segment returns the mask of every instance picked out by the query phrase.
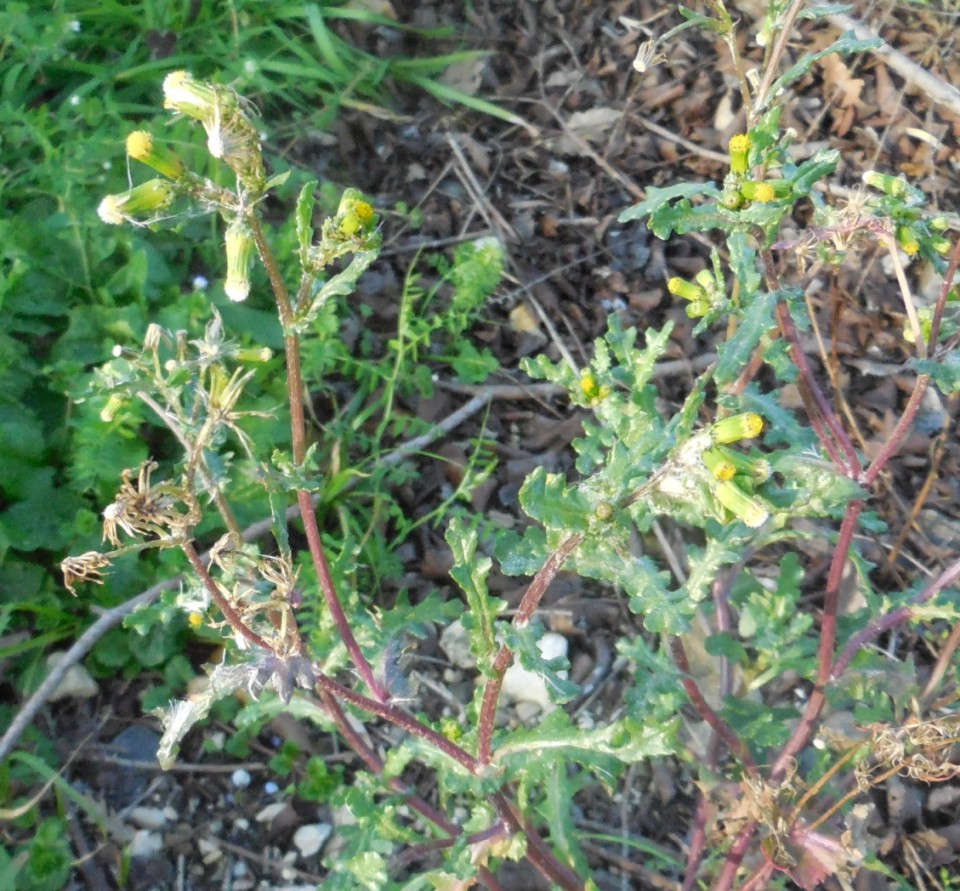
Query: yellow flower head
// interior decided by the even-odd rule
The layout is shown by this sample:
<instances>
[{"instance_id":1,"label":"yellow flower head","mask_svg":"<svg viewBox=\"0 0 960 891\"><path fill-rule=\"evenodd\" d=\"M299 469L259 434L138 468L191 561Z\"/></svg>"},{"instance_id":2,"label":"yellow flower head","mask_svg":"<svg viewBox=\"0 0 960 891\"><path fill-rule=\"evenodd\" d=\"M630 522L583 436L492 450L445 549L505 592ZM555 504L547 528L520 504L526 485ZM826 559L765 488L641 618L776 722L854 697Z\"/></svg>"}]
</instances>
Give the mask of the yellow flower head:
<instances>
[{"instance_id":1,"label":"yellow flower head","mask_svg":"<svg viewBox=\"0 0 960 891\"><path fill-rule=\"evenodd\" d=\"M716 480L727 481L733 479L736 473L736 468L732 461L727 459L723 452L716 448L708 448L702 454L702 458L707 468Z\"/></svg>"},{"instance_id":2,"label":"yellow flower head","mask_svg":"<svg viewBox=\"0 0 960 891\"><path fill-rule=\"evenodd\" d=\"M767 203L773 201L776 195L774 187L769 182L759 182L747 180L740 184L740 193L746 199L760 203Z\"/></svg>"},{"instance_id":3,"label":"yellow flower head","mask_svg":"<svg viewBox=\"0 0 960 891\"><path fill-rule=\"evenodd\" d=\"M358 189L346 189L340 201L337 212L337 233L344 238L350 238L369 231L375 220L375 213L371 204L365 200Z\"/></svg>"}]
</instances>

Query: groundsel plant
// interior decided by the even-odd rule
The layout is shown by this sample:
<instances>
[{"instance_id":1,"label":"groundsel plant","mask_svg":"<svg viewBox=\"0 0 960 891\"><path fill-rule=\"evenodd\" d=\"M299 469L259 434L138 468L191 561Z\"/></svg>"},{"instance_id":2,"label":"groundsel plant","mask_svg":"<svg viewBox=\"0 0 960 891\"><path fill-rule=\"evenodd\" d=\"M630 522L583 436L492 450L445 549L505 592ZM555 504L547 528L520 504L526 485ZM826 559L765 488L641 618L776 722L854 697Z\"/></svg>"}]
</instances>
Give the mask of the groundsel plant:
<instances>
[{"instance_id":1,"label":"groundsel plant","mask_svg":"<svg viewBox=\"0 0 960 891\"><path fill-rule=\"evenodd\" d=\"M153 134L138 130L127 139L128 157L151 168L159 176L101 201L98 214L108 224L146 225L183 212L212 211L224 219L225 293L238 303L250 296L253 261L262 262L275 300L284 341L292 450L264 461L245 425L262 413L243 408L244 387L272 352L264 347L241 346L229 337L216 311L199 337L150 325L141 349L120 348L99 373L100 388L110 395L101 414L108 421L131 398L144 401L173 433L185 453L177 471L161 475L156 461L124 472L117 498L103 512L104 538L114 549L71 557L62 563L67 586L100 581L118 556L149 549L180 549L195 576L177 599L194 628L206 623L220 634L231 656L210 669L202 691L162 711L161 765L172 765L183 737L220 699L241 691L256 700L272 690L275 701L339 734L369 772L335 791L330 802L348 808L363 831L344 830L345 846L339 850L329 887L393 888L392 879L440 857L443 866L418 874L433 885L478 881L500 888L490 869L504 858L525 858L553 884L570 889L585 885L569 855L551 848L541 835L543 819L530 800L540 779L523 767L543 745L539 733L513 735L507 748L494 741L494 683L500 676L489 658L509 627L492 621L501 607L482 589L490 560L477 554L478 534L461 522L452 522L447 537L459 561L453 573L475 609L471 633L481 672L491 676L482 710L477 702L474 722L431 721L413 711L396 663L409 636L418 637L424 624L460 611L431 599L412 607L403 598L393 612L374 617L364 609L357 591L339 592L327 557L313 499L318 474L307 439L300 354L302 338L317 336L312 325L330 299L351 293L358 277L376 257L381 240L374 208L356 190L346 189L336 213L314 230L314 183L303 188L295 212L299 285L291 296L259 215L262 199L284 178L266 176L254 110L232 90L177 71L164 81L164 107L202 124L210 154L231 168L237 187L227 189L194 172ZM553 744L601 758L604 776L614 776L606 762L626 763L667 749L661 730L627 719L581 736L568 720L547 733ZM230 501L232 451L237 446L258 468L272 518L273 546L264 550L237 522ZM412 760L434 771L442 793L438 803L422 799L406 777ZM387 721L400 731L397 744L384 755L361 728L357 716ZM288 530L290 500L294 500L308 559L293 551ZM196 547L199 525L209 542L212 509L223 532L204 555ZM315 652L301 626L303 614L317 616L308 638L328 644ZM539 597L536 585L527 610L513 621L519 635ZM323 609L300 609L313 596Z\"/></svg>"},{"instance_id":2,"label":"groundsel plant","mask_svg":"<svg viewBox=\"0 0 960 891\"><path fill-rule=\"evenodd\" d=\"M530 526L498 535L494 546L460 518L446 529L478 684L461 717L428 718L397 681L397 644L462 611L433 599L370 616L356 592L338 589L328 564L312 496L317 480L306 432L299 349L327 300L350 292L380 246L373 206L352 189L315 233L312 186L302 190L296 211L300 284L292 297L260 220L259 203L276 182L265 175L253 110L230 90L177 73L165 81L165 106L202 124L210 152L236 174L235 190L210 184L143 132L128 139L128 152L160 177L104 200L99 211L105 222L142 224L188 207L218 212L225 220L226 292L233 301L248 297L253 260L262 262L278 308L288 381L292 451L263 466L276 542L263 549L240 529L229 506L229 472L216 456L228 436L252 456L258 446L244 430L243 384L268 353L233 343L215 313L201 338L150 328L141 351L123 351L102 372L114 399L145 398L180 440L185 456L177 473L161 479L152 463L127 472L103 525L114 551L85 554L64 563L68 584L98 580L118 554L131 549L179 548L197 577L183 602L193 621L213 623L232 645L202 692L165 710L161 761L171 764L184 733L221 698L238 690L265 696L339 734L366 767L330 797L354 817L325 888L500 888L495 872L502 860L526 858L555 888L595 888L574 816L573 797L589 786L613 793L629 766L669 753L692 758L700 789L684 865L684 887L763 887L778 869L807 889L834 875L846 881L871 855L846 805L889 768L939 778L950 728L919 701L913 723L928 728L922 742L903 743L900 707L865 679L888 668L866 645L898 624L951 616L937 597L960 577L960 559L914 590L877 592L853 538L858 528L883 528L866 509L880 475L906 437L930 383L949 393L960 389L951 300L960 251L949 241L956 217L929 213L923 195L901 178L871 171L846 207L829 204L815 186L832 175L840 158L830 149L795 163L778 122L788 86L824 54L808 55L778 76L786 38L802 3L773 4L762 31L768 46L762 72L747 72L732 18L723 2L708 2L706 16L683 10L687 22L721 35L734 55L748 126L731 140L724 179L653 188L621 220L643 220L659 238L695 231L714 233L717 245L703 271L666 285L701 330L725 324L716 362L693 385L675 412L667 409L653 381L673 329L625 330L614 317L583 370L537 357L524 363L527 374L564 386L571 402L589 411L571 479L538 467L519 492ZM922 255L944 278L930 310L916 306L905 275L898 274L917 382L887 443L869 462L854 445L803 351L798 329L811 324L801 280L811 264L840 263L865 243L880 244L901 274L904 255ZM568 678L569 663L543 654L541 599L562 568L622 593L635 625L616 642L617 708L579 723L564 706L591 692ZM555 707L532 727L503 727L498 719L504 678L513 662L540 676ZM818 626L801 604L803 548L811 541L829 542L831 553ZM847 742L820 732L825 707L854 710L868 695L874 735ZM505 573L531 578L513 612L487 590L493 552ZM799 708L764 705L764 690L785 677L799 677L808 685ZM868 606L839 623L840 584L851 566ZM782 225L800 199L813 204L815 220L801 235L784 235ZM211 504L224 532L203 560L195 541ZM296 503L308 559L291 549L285 497ZM313 614L325 634L303 628L301 605L315 587L324 610ZM359 720L393 724L388 749L376 748ZM829 52L867 51L871 44L843 34ZM439 794L426 801L411 782L429 770ZM795 382L803 409L785 408L778 388ZM700 750L689 728L698 721L710 732ZM646 52L654 65L671 35L663 35Z\"/></svg>"}]
</instances>

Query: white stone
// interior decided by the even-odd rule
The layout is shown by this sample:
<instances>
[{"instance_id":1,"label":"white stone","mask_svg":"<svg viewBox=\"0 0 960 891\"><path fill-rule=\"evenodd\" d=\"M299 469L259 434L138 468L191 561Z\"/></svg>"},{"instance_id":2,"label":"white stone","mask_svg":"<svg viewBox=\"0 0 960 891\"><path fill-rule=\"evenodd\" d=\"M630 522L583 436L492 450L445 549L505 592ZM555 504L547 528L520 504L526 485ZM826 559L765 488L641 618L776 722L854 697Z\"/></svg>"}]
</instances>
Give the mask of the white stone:
<instances>
[{"instance_id":1,"label":"white stone","mask_svg":"<svg viewBox=\"0 0 960 891\"><path fill-rule=\"evenodd\" d=\"M204 838L198 839L198 849L202 856L202 862L205 864L210 864L223 858L223 853L221 848L213 842Z\"/></svg>"},{"instance_id":2,"label":"white stone","mask_svg":"<svg viewBox=\"0 0 960 891\"><path fill-rule=\"evenodd\" d=\"M250 773L244 769L241 768L234 771L231 775L231 783L237 788L243 789L250 786L252 779Z\"/></svg>"},{"instance_id":3,"label":"white stone","mask_svg":"<svg viewBox=\"0 0 960 891\"><path fill-rule=\"evenodd\" d=\"M543 708L540 702L526 701L518 701L515 706L516 714L521 723L528 725L543 712Z\"/></svg>"},{"instance_id":4,"label":"white stone","mask_svg":"<svg viewBox=\"0 0 960 891\"><path fill-rule=\"evenodd\" d=\"M463 669L471 669L475 667L475 660L470 651L470 640L469 633L464 627L459 618L446 627L441 634L439 642L440 647L452 664Z\"/></svg>"},{"instance_id":5,"label":"white stone","mask_svg":"<svg viewBox=\"0 0 960 891\"><path fill-rule=\"evenodd\" d=\"M156 830L163 828L169 821L167 809L155 807L140 806L132 809L127 816L130 822L143 829Z\"/></svg>"},{"instance_id":6,"label":"white stone","mask_svg":"<svg viewBox=\"0 0 960 891\"><path fill-rule=\"evenodd\" d=\"M129 852L131 858L149 857L159 852L163 846L163 841L162 837L159 833L151 831L145 829L141 829L134 833L133 839L130 841Z\"/></svg>"},{"instance_id":7,"label":"white stone","mask_svg":"<svg viewBox=\"0 0 960 891\"><path fill-rule=\"evenodd\" d=\"M98 692L97 684L82 665L76 664L69 667L49 698L51 702L68 698L79 699L93 698ZM50 655L47 660L47 666L52 670L64 657L64 653L58 652Z\"/></svg>"},{"instance_id":8,"label":"white stone","mask_svg":"<svg viewBox=\"0 0 960 891\"><path fill-rule=\"evenodd\" d=\"M533 703L539 706L544 715L552 711L557 707L550 699L545 681L540 674L523 668L516 660L507 670L503 677L502 693L507 699L517 703ZM566 656L568 651L568 643L565 637L555 632L546 632L537 643L541 653L546 660ZM557 672L559 677L567 677L567 671Z\"/></svg>"},{"instance_id":9,"label":"white stone","mask_svg":"<svg viewBox=\"0 0 960 891\"><path fill-rule=\"evenodd\" d=\"M310 857L317 854L332 833L332 826L326 823L305 824L296 830L293 837L293 842L303 857Z\"/></svg>"},{"instance_id":10,"label":"white stone","mask_svg":"<svg viewBox=\"0 0 960 891\"><path fill-rule=\"evenodd\" d=\"M271 823L288 805L284 802L275 802L265 806L256 814L255 819L258 823Z\"/></svg>"}]
</instances>

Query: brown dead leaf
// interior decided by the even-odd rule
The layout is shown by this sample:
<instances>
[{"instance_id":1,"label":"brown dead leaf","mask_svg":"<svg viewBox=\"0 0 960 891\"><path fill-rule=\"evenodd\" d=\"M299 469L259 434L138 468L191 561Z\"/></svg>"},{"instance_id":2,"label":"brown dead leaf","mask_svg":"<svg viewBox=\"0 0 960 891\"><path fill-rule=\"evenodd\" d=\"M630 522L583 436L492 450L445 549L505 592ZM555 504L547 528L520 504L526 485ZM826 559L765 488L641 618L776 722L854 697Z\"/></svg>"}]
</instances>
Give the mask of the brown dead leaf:
<instances>
[{"instance_id":1,"label":"brown dead leaf","mask_svg":"<svg viewBox=\"0 0 960 891\"><path fill-rule=\"evenodd\" d=\"M440 78L441 82L450 87L470 95L477 95L481 85L483 72L487 60L481 57L466 60L462 62L455 63L447 68Z\"/></svg>"},{"instance_id":2,"label":"brown dead leaf","mask_svg":"<svg viewBox=\"0 0 960 891\"><path fill-rule=\"evenodd\" d=\"M838 55L832 54L825 57L822 61L826 85L836 95L836 101L840 108L853 108L860 104L864 82L863 78L854 78L849 68Z\"/></svg>"},{"instance_id":3,"label":"brown dead leaf","mask_svg":"<svg viewBox=\"0 0 960 891\"><path fill-rule=\"evenodd\" d=\"M622 110L609 107L599 106L583 111L573 112L566 121L566 133L552 142L551 147L555 152L566 155L585 155L584 147L575 137L587 142L601 142L622 117Z\"/></svg>"}]
</instances>

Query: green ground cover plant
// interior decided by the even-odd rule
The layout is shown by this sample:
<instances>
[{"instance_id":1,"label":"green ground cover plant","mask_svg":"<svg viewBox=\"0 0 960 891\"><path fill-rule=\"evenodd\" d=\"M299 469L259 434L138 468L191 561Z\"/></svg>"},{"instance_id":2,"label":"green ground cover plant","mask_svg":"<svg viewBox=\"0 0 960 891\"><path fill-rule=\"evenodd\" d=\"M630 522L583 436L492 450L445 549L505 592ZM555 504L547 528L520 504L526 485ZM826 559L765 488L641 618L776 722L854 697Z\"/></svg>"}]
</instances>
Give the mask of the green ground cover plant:
<instances>
[{"instance_id":1,"label":"green ground cover plant","mask_svg":"<svg viewBox=\"0 0 960 891\"><path fill-rule=\"evenodd\" d=\"M104 585L85 589L82 599L65 594L56 565L70 546L97 547L101 538L99 512L113 496L117 467L138 467L146 458L169 459L175 440L159 418L139 399L112 405L81 383L114 345L134 342L151 322L175 330L201 331L210 318L212 270L220 266L220 238L209 216L187 214L155 228L105 226L94 212L104 192L122 188L129 175L117 150L131 124L157 128L212 180L231 175L188 141L190 131L157 108L157 86L164 74L188 65L237 84L295 131L309 124L312 134L335 125L340 108L359 107L372 116L391 117L402 91L426 91L444 101L503 117L505 113L438 80L449 65L471 60L450 28L417 31L417 36L445 48L431 57L410 58L396 41L389 55L362 49L363 37L383 25L403 34L404 26L333 3L288 4L280 10L252 2L224 4L84 4L68 0L39 15L33 4L11 2L0 11L0 131L0 185L5 211L0 230L0 660L5 688L18 698L35 690L47 671L47 655L77 639L92 620L130 594L171 577L163 558L119 561ZM373 415L391 437L415 439L423 425L392 410L391 396L430 382L418 352L457 366L464 379L483 377L490 355L462 344L459 336L486 294L478 264L499 275L499 258L466 244L451 259L421 257L418 268L431 275L424 286L413 268L402 297L406 310L394 348L383 354L363 340L348 357L344 341L330 340L324 352L311 356L307 386L333 389L325 371L336 363L339 387L349 386L356 403L336 406L327 430L346 455L362 448L367 461L327 484L355 491L348 507L337 506L347 548L372 579L395 571L393 540L412 524L384 489L409 475L397 457L381 462L384 438L374 439L363 420ZM87 668L97 677L154 675L145 703L151 708L180 693L194 672L183 652L195 635L190 612L159 607L138 617L145 635L118 629L92 636ZM18 816L0 871L25 887L60 887L69 866L63 834L29 808ZM4 766L0 804L22 804L14 790L49 781L48 771L61 760L50 741L30 727L26 737L38 759L18 751ZM271 374L278 360L263 359L261 376L245 384L259 439L289 443L289 428L263 416L286 398L282 379ZM262 332L254 355L283 347L276 315L252 304L227 308L228 323ZM306 176L297 169L277 194L293 202ZM328 212L336 209L339 189L326 180L317 191ZM246 524L260 509L243 503L239 486L234 490L237 515ZM466 487L483 469L480 453L463 478ZM456 291L454 305L437 306L440 288ZM16 713L4 696L0 724L8 726ZM278 243L296 239L293 221ZM316 325L334 324L329 311Z\"/></svg>"},{"instance_id":2,"label":"green ground cover plant","mask_svg":"<svg viewBox=\"0 0 960 891\"><path fill-rule=\"evenodd\" d=\"M722 330L716 362L695 380L678 410L667 410L653 381L671 329L637 331L612 320L583 369L537 357L524 362L527 375L563 386L571 403L593 413L576 442L575 475L531 472L519 494L529 525L498 533L450 500L442 518L464 604L432 597L383 608L368 597L410 523L395 511L390 539L350 501L388 490L405 468L381 449L385 435L429 435L394 416L393 403L403 388L430 388L429 366L419 362L429 343L441 342L440 359L465 380L482 381L492 357L457 343L500 276L503 250L494 241L467 245L440 272L453 294L448 303L409 278L389 355L373 357L343 345L351 295L381 248L377 210L354 188L344 191L332 212L318 207L318 183L301 183L290 222L270 225L262 217L266 194L286 188L287 174L267 176L253 107L233 89L179 70L164 78L164 107L203 129L208 153L229 172L214 177L193 151L172 147L157 127L132 131L127 154L156 175L101 201L99 217L123 230L202 210L222 225L224 289L238 311L216 313L194 295L188 313L151 321L141 342L126 337L81 403L120 436L151 414L179 445L179 453L137 455L102 517L110 552L91 547L62 563L68 587L101 582L146 552L180 553L191 580L130 620L130 634L177 622L225 645L201 692L162 708L161 763L172 764L186 732L237 690L255 698L242 719L253 723L283 708L336 734L366 766L348 778L314 767L302 792L353 814L324 888L501 888L495 873L504 860L526 859L554 888L595 888L571 804L587 785L613 791L631 764L666 755L689 760L701 787L684 864L646 847L635 856L691 887L816 887L831 875L848 882L860 868L884 871L854 805L866 790L894 772L932 783L955 775L948 754L960 727L943 707L958 677L952 634L926 684L870 646L879 636L907 623L955 627L959 560L904 591L877 590L855 535L883 527L869 505L932 386L948 396L960 390L956 319L959 220L936 210L907 179L871 169L839 202L824 198L839 156L829 149L795 162L779 120L792 83L827 53L868 52L874 44L844 33L830 49L783 65L784 46L796 16L826 13L798 2L768 4L766 56L757 73L740 57L731 11L718 0L642 50L637 65L650 65L686 27L708 29L727 41L738 72L747 127L730 141L728 171L722 182L684 182L649 192L620 219L645 222L656 238L703 232L713 240L709 266L666 285L702 330ZM803 295L806 277L876 243L888 253L903 305L914 385L882 451L868 459L852 441L800 342L814 324ZM623 707L592 726L579 725L562 707L583 691L567 677L565 660L544 657L538 605L561 568L623 593L637 629L617 642ZM432 625L448 626L461 612L478 678L474 696L460 718L432 718L406 686L401 656ZM554 708L531 727L497 725L504 677L514 661L542 678ZM306 396L345 372L357 387L351 403L335 410L322 441L311 441ZM829 543L830 559L817 619L801 606L803 546L815 537ZM919 306L904 268L911 257L923 257L943 278L934 304ZM486 587L494 557L505 574L531 579L512 614ZM263 310L246 311L257 259L275 303L278 323L268 328ZM807 695L800 705L763 701L764 688L787 675L805 679ZM53 840L30 863L55 881L65 867ZM374 719L398 729L391 745L379 750L361 727ZM681 717L690 714L711 730L699 760ZM856 734L826 733L825 716L845 712L857 718ZM785 224L800 201L812 210L810 225L789 235ZM842 614L839 595L851 578L865 605ZM427 771L439 792L428 801L413 780ZM335 444L348 439L358 464L338 462ZM684 550L669 546L663 527L684 529ZM780 397L787 384L801 395L793 410ZM284 411L265 378L283 383ZM45 821L38 836L56 838L56 826Z\"/></svg>"}]
</instances>

